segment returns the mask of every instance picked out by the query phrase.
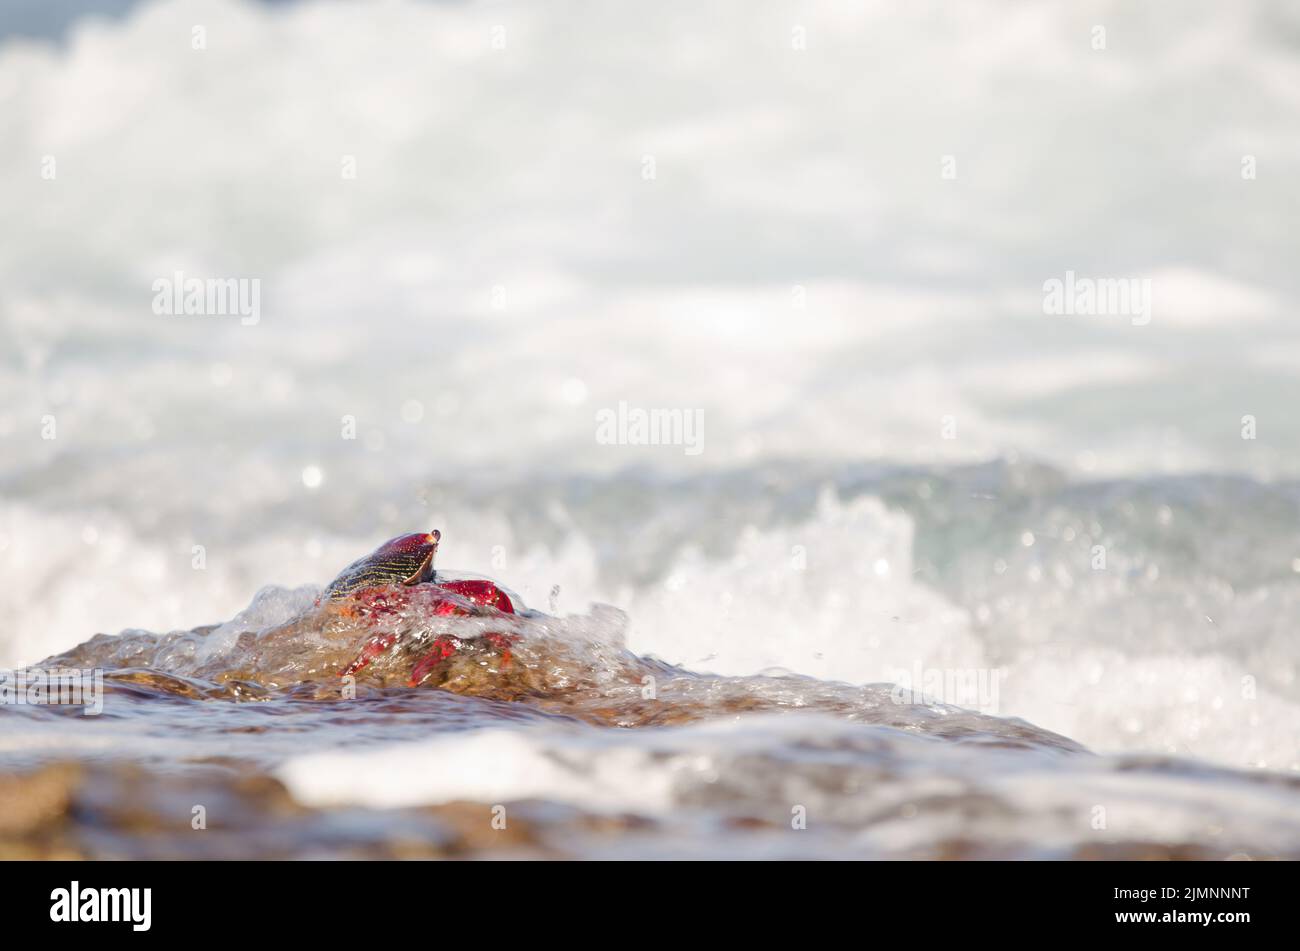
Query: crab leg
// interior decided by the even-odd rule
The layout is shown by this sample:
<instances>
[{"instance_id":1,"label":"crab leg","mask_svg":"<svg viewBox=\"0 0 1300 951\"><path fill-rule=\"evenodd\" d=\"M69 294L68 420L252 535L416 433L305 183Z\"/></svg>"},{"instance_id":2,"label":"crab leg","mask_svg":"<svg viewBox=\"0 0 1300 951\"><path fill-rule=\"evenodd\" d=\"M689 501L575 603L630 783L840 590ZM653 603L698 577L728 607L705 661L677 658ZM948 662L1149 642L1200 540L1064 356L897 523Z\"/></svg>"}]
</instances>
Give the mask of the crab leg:
<instances>
[{"instance_id":1,"label":"crab leg","mask_svg":"<svg viewBox=\"0 0 1300 951\"><path fill-rule=\"evenodd\" d=\"M514 608L508 596L494 583L486 580L468 579L454 581L438 582L437 586L449 591L474 604L493 609L505 614L514 614ZM457 648L456 642L448 638L437 638L429 652L414 665L407 686L416 687L435 666L454 654ZM510 664L509 646L516 640L513 636L497 633L484 634L484 639L502 651L502 666ZM435 613L442 615L449 614L463 616L469 612L449 602L438 603Z\"/></svg>"},{"instance_id":2,"label":"crab leg","mask_svg":"<svg viewBox=\"0 0 1300 951\"><path fill-rule=\"evenodd\" d=\"M514 614L514 609L509 597L490 581L470 579L435 583L435 587L448 591L471 603L507 614ZM459 646L455 638L440 636L434 640L430 648L413 667L407 686L417 686L434 667L454 654ZM368 640L354 660L344 670L340 676L353 676L370 664L375 658L391 648L399 637L394 631L374 635ZM350 616L377 616L394 613L399 607L382 594L369 598L362 594L356 606L343 610ZM490 633L483 638L503 653L503 666L510 663L509 647L516 638L506 634ZM450 600L439 599L433 604L432 613L436 616L467 616L469 612Z\"/></svg>"}]
</instances>

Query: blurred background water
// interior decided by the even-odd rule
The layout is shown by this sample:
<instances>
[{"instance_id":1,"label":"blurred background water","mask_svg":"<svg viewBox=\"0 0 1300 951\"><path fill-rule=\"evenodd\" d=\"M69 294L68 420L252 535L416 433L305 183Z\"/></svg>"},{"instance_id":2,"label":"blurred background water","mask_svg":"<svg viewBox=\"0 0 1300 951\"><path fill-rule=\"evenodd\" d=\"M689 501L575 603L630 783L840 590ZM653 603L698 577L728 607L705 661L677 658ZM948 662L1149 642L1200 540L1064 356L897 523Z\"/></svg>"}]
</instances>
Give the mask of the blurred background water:
<instances>
[{"instance_id":1,"label":"blurred background water","mask_svg":"<svg viewBox=\"0 0 1300 951\"><path fill-rule=\"evenodd\" d=\"M1300 13L1290 3L727 3L655 5L177 0L93 4L20 1L0 10L0 566L0 665L28 664L106 631L187 628L232 617L265 585L319 584L388 535L440 527L439 564L493 574L541 609L581 613L598 600L627 610L629 647L698 670L750 675L773 667L862 684L920 665L1004 670L999 708L1103 751L1175 753L1233 766L1300 767L1297 605L1300 600L1300 334L1296 331ZM174 274L261 281L260 320L155 314L152 283ZM1044 314L1044 283L1066 275L1151 280L1151 318ZM702 411L703 449L601 444L596 413L619 405Z\"/></svg>"}]
</instances>

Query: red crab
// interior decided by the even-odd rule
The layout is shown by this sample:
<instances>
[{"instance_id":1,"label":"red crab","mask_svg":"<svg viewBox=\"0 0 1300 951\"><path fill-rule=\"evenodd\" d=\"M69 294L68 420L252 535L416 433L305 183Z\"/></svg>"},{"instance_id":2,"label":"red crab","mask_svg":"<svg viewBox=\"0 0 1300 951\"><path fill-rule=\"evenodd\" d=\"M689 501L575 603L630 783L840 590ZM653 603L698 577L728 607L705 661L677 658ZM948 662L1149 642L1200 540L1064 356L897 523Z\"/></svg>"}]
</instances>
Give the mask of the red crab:
<instances>
[{"instance_id":1,"label":"red crab","mask_svg":"<svg viewBox=\"0 0 1300 951\"><path fill-rule=\"evenodd\" d=\"M336 611L346 616L365 619L373 626L382 625L384 617L394 615L414 599L394 586L426 586L439 592L425 602L434 616L464 616L471 613L465 603L505 614L515 614L513 602L494 582L484 579L439 580L433 572L433 561L440 538L440 531L399 536L386 542L373 552L349 565L331 583L317 603L325 601ZM444 635L435 638L430 649L413 667L407 685L416 686L436 665L454 654L461 645L456 638ZM341 676L354 675L396 642L398 633L389 631L373 634ZM501 651L503 665L510 662L509 648L517 638L508 634L488 633L482 638ZM446 592L453 597L441 597L440 592Z\"/></svg>"}]
</instances>

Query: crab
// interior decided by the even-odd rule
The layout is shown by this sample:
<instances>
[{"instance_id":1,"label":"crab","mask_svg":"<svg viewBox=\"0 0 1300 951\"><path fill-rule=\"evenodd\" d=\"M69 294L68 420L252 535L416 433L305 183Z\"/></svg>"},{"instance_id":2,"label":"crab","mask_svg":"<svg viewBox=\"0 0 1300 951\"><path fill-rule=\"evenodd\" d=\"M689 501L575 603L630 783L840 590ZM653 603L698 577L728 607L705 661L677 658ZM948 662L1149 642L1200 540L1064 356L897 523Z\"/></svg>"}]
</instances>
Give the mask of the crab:
<instances>
[{"instance_id":1,"label":"crab","mask_svg":"<svg viewBox=\"0 0 1300 951\"><path fill-rule=\"evenodd\" d=\"M435 616L464 616L483 613L516 614L512 599L495 583L486 579L438 579L432 565L442 533L435 531L409 534L390 539L370 554L345 567L323 592L316 604L346 617L362 620L373 628L382 628L385 622L414 601L413 591L433 595L420 601ZM434 639L428 651L414 664L406 685L417 687L434 668L462 648L461 640L444 634ZM380 630L368 639L354 660L341 672L340 677L354 676L397 642L397 632ZM510 646L518 639L509 634L487 633L482 639L500 652L502 666L510 664Z\"/></svg>"}]
</instances>

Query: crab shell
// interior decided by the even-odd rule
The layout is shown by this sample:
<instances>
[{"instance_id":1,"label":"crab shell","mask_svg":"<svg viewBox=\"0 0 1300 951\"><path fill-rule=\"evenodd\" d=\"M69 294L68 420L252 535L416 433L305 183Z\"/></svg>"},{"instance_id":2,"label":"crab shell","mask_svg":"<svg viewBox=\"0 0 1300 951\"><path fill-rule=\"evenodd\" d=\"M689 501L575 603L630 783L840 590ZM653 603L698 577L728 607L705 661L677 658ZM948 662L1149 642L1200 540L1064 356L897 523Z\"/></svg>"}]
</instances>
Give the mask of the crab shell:
<instances>
[{"instance_id":1,"label":"crab shell","mask_svg":"<svg viewBox=\"0 0 1300 951\"><path fill-rule=\"evenodd\" d=\"M333 600L349 597L362 590L392 585L414 585L430 580L433 574L433 562L440 538L440 532L436 530L429 533L417 533L399 536L386 542L373 552L349 565L327 587L324 597Z\"/></svg>"}]
</instances>

